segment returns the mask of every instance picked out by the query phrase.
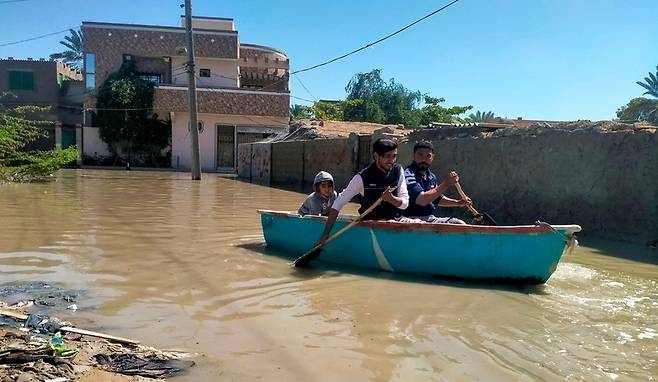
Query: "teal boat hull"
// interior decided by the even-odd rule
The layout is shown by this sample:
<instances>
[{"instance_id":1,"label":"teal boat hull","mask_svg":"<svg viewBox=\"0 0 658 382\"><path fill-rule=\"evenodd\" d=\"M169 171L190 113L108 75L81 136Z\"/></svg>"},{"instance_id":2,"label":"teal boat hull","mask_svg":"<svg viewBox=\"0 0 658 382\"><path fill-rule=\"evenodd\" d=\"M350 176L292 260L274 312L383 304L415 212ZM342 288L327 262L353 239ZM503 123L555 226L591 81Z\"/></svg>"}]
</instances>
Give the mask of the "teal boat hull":
<instances>
[{"instance_id":1,"label":"teal boat hull","mask_svg":"<svg viewBox=\"0 0 658 382\"><path fill-rule=\"evenodd\" d=\"M578 225L551 226L545 223L528 226L488 226L368 221L359 223L326 245L318 259L325 262L395 272L431 275L470 279L490 279L516 281L527 283L545 283L554 271L566 250L575 244L574 233L581 231ZM301 217L294 213L260 210L263 233L268 247L298 256L312 248L323 231L326 218L315 216ZM333 233L345 226L354 217L342 217L334 224Z\"/></svg>"}]
</instances>

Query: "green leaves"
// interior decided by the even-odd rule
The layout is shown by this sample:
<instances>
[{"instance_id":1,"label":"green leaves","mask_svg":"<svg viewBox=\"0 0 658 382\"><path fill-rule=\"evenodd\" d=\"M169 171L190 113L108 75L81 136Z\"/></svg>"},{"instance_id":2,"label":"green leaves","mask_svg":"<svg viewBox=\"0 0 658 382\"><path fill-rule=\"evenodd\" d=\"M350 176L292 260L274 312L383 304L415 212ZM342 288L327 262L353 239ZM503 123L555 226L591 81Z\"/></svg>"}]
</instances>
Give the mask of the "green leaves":
<instances>
[{"instance_id":1,"label":"green leaves","mask_svg":"<svg viewBox=\"0 0 658 382\"><path fill-rule=\"evenodd\" d=\"M144 161L154 160L161 155L161 151L169 146L171 134L170 121L159 120L157 114L153 113L152 108L154 93L154 88L152 83L142 79L137 75L132 62L127 62L116 72L110 75L98 90L97 101L97 124L99 128L100 136L113 154L119 157L126 157L133 154L143 157ZM133 160L138 159L133 156Z\"/></svg>"},{"instance_id":2,"label":"green leaves","mask_svg":"<svg viewBox=\"0 0 658 382\"><path fill-rule=\"evenodd\" d=\"M40 179L51 174L63 166L74 161L78 158L78 152L74 147L63 150L59 149L48 151L24 151L25 146L36 139L46 136L44 127L51 127L55 124L51 121L39 120L38 116L49 110L43 107L31 106L6 107L0 103L0 180L24 182Z\"/></svg>"},{"instance_id":3,"label":"green leaves","mask_svg":"<svg viewBox=\"0 0 658 382\"><path fill-rule=\"evenodd\" d=\"M645 77L645 83L639 81L635 82L642 87L647 90L643 95L650 95L658 99L658 66L656 66L656 75L650 72L648 77Z\"/></svg>"},{"instance_id":4,"label":"green leaves","mask_svg":"<svg viewBox=\"0 0 658 382\"><path fill-rule=\"evenodd\" d=\"M83 48L82 37L83 39L82 32L72 29L69 30L70 35L66 36L64 40L60 41L60 44L67 48L68 50L58 53L51 54L50 59L62 60L63 62L76 68L80 68L82 63Z\"/></svg>"}]
</instances>

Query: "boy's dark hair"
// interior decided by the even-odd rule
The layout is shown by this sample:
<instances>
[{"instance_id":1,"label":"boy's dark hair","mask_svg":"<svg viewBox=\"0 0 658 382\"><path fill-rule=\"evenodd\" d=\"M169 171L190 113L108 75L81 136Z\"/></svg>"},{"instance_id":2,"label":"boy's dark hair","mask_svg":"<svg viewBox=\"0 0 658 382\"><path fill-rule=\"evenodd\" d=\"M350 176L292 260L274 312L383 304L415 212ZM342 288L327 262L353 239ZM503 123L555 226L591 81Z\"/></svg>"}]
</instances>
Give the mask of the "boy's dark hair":
<instances>
[{"instance_id":1,"label":"boy's dark hair","mask_svg":"<svg viewBox=\"0 0 658 382\"><path fill-rule=\"evenodd\" d=\"M415 143L413 150L414 154L417 150L422 149L428 149L432 151L433 153L435 150L433 145L430 141L422 140Z\"/></svg>"},{"instance_id":2,"label":"boy's dark hair","mask_svg":"<svg viewBox=\"0 0 658 382\"><path fill-rule=\"evenodd\" d=\"M386 138L378 138L373 144L373 152L378 154L379 155L383 155L386 153L394 150L397 149L397 143L394 141L390 139Z\"/></svg>"}]
</instances>

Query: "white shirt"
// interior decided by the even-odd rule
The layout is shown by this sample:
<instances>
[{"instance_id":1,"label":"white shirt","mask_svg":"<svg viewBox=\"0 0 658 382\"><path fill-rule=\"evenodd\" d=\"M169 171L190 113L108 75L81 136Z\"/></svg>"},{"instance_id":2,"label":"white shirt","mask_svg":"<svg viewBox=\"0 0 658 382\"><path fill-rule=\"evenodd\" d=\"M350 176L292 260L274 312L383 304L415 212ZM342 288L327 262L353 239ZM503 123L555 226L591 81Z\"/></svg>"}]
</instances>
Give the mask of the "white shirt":
<instances>
[{"instance_id":1,"label":"white shirt","mask_svg":"<svg viewBox=\"0 0 658 382\"><path fill-rule=\"evenodd\" d=\"M350 181L346 188L341 192L334 202L331 208L339 211L354 197L359 194L363 196L364 194L364 185L362 177L357 173ZM402 204L396 208L403 210L407 208L409 204L409 197L406 183L403 171L400 171L400 175L397 186L397 197L402 198Z\"/></svg>"}]
</instances>

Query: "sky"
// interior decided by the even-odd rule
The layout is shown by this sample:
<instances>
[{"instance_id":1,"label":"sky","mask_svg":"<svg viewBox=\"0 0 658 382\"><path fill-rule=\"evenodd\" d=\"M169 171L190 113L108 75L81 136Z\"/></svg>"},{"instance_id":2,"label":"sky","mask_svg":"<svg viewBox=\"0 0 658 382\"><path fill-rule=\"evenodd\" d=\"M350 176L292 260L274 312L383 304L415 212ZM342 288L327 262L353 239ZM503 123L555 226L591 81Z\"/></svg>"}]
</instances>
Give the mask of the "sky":
<instances>
[{"instance_id":1,"label":"sky","mask_svg":"<svg viewBox=\"0 0 658 382\"><path fill-rule=\"evenodd\" d=\"M446 99L445 106L472 105L474 110L491 111L501 117L548 120L612 119L617 109L632 98L642 96L643 90L637 83L658 67L658 0L461 0L452 6L388 40L338 62L291 77L290 85L293 96L309 99L341 99L345 97L345 87L354 74L380 68L385 79L393 78L408 88ZM271 46L287 53L293 71L305 68L338 56L378 39L447 4L451 0L323 0L281 0L276 2L261 0L192 0L193 15L234 18L241 42ZM68 0L64 2L46 0L0 1L0 44L7 43L79 26L83 20L177 26L183 0ZM0 48L0 57L39 58L61 50L58 43L66 34L62 34ZM293 99L293 103L309 103Z\"/></svg>"}]
</instances>

